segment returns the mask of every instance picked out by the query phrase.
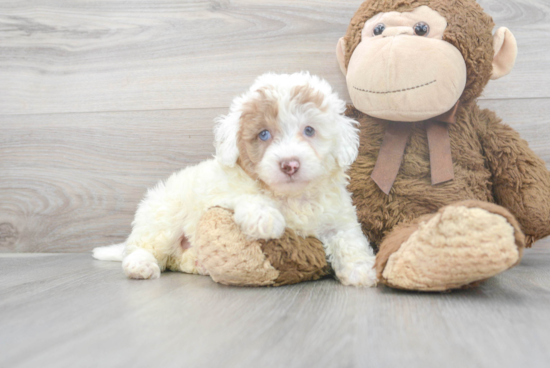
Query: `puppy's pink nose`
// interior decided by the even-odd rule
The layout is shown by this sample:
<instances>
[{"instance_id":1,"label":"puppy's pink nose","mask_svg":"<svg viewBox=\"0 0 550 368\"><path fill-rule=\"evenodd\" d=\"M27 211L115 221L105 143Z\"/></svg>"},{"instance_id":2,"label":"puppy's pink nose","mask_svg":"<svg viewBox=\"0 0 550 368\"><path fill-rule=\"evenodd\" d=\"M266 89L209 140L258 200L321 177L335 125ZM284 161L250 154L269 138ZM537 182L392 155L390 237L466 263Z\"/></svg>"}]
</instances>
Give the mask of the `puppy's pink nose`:
<instances>
[{"instance_id":1,"label":"puppy's pink nose","mask_svg":"<svg viewBox=\"0 0 550 368\"><path fill-rule=\"evenodd\" d=\"M300 165L299 161L295 159L290 159L292 160L287 160L281 161L281 171L290 176L295 174L299 169Z\"/></svg>"}]
</instances>

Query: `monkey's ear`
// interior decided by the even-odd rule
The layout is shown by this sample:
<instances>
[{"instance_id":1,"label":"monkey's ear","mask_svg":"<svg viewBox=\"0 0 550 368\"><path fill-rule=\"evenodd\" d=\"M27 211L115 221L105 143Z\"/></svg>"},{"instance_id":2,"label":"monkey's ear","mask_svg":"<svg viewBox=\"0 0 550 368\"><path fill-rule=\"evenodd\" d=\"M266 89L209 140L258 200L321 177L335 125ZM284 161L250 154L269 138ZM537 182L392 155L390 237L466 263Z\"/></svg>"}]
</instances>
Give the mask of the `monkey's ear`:
<instances>
[{"instance_id":1,"label":"monkey's ear","mask_svg":"<svg viewBox=\"0 0 550 368\"><path fill-rule=\"evenodd\" d=\"M491 79L496 80L508 74L514 66L517 54L517 43L515 38L511 32L505 27L501 27L495 32L493 40L494 56L492 63L493 67Z\"/></svg>"},{"instance_id":2,"label":"monkey's ear","mask_svg":"<svg viewBox=\"0 0 550 368\"><path fill-rule=\"evenodd\" d=\"M336 49L336 54L340 69L344 75L345 77L347 73L345 65L345 41L344 37L343 37L339 39Z\"/></svg>"}]
</instances>

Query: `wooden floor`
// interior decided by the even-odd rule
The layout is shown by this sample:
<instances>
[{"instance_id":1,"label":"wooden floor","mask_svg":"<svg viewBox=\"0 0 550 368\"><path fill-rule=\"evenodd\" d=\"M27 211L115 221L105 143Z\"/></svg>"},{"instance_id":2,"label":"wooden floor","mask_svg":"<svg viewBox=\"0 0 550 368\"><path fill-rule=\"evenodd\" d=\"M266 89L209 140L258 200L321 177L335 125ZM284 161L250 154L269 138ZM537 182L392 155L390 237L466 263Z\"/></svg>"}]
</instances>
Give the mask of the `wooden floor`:
<instances>
[{"instance_id":1,"label":"wooden floor","mask_svg":"<svg viewBox=\"0 0 550 368\"><path fill-rule=\"evenodd\" d=\"M361 289L342 286L331 279L278 288L236 288L215 284L209 277L174 273L164 273L160 279L149 281L130 280L125 278L118 263L93 261L88 254L0 256L0 367L22 367L103 367L263 367L318 367L501 368L513 367L546 368L550 365L550 249L528 250L521 265L490 280L475 289L442 294L406 293L385 288Z\"/></svg>"}]
</instances>

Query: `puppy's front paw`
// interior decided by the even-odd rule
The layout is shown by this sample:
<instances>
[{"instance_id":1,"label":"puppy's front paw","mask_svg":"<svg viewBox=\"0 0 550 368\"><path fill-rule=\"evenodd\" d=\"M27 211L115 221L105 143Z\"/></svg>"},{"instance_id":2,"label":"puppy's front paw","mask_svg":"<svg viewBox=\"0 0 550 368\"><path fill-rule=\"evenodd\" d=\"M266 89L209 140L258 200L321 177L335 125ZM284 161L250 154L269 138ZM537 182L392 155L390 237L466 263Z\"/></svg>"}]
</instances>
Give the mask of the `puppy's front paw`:
<instances>
[{"instance_id":1,"label":"puppy's front paw","mask_svg":"<svg viewBox=\"0 0 550 368\"><path fill-rule=\"evenodd\" d=\"M126 256L122 263L123 270L129 278L136 279L152 279L159 278L161 272L157 262L153 255L149 252L143 249L139 249Z\"/></svg>"},{"instance_id":2,"label":"puppy's front paw","mask_svg":"<svg viewBox=\"0 0 550 368\"><path fill-rule=\"evenodd\" d=\"M376 270L373 268L375 259L373 256L372 259L346 264L342 264L341 268L336 270L335 271L337 277L343 285L358 286L365 286L369 287L376 286L377 282Z\"/></svg>"},{"instance_id":3,"label":"puppy's front paw","mask_svg":"<svg viewBox=\"0 0 550 368\"><path fill-rule=\"evenodd\" d=\"M280 238L284 233L286 225L285 219L279 210L271 206L252 203L248 203L237 206L234 217L235 221L240 227L245 234L255 239L273 239Z\"/></svg>"}]
</instances>

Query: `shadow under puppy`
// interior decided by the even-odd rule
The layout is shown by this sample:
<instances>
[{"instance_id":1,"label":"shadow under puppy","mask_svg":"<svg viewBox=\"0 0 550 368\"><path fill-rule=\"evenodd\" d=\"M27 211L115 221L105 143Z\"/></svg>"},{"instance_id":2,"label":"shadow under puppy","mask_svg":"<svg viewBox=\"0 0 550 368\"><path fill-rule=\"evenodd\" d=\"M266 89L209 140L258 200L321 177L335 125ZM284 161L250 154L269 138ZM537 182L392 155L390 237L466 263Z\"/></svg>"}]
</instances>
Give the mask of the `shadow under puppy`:
<instances>
[{"instance_id":1,"label":"shadow under puppy","mask_svg":"<svg viewBox=\"0 0 550 368\"><path fill-rule=\"evenodd\" d=\"M376 274L373 268L375 257L360 227L350 194L346 189L348 182L346 171L357 157L359 143L357 122L343 115L346 106L326 81L306 73L285 74L281 75L268 73L257 78L248 92L234 99L228 115L218 118L214 132L216 153L214 158L176 173L150 190L138 208L129 238L122 244L94 249L94 257L103 260L123 260L123 268L128 277L138 279L157 278L167 267L174 270L172 259L177 259L177 270L188 273L209 274L199 261L196 244L199 221L206 211L217 206L233 210L235 222L249 239L275 239L281 237L287 228L304 237L317 237L323 244L326 255L338 279L345 285L372 286L376 284Z\"/></svg>"}]
</instances>

